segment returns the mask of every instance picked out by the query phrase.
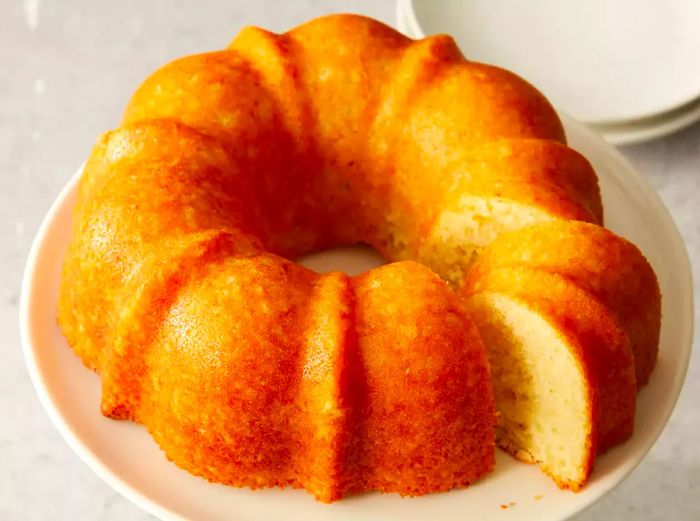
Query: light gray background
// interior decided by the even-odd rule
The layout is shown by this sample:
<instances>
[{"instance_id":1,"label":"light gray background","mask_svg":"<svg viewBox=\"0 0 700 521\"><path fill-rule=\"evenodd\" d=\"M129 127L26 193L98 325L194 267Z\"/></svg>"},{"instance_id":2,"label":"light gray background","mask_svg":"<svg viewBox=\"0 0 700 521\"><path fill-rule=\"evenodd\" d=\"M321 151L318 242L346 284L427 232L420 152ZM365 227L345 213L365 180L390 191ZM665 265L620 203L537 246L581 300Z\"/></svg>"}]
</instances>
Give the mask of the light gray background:
<instances>
[{"instance_id":1,"label":"light gray background","mask_svg":"<svg viewBox=\"0 0 700 521\"><path fill-rule=\"evenodd\" d=\"M151 70L176 56L223 47L241 27L251 23L280 31L320 14L342 11L364 13L393 24L394 1L309 1L194 1L0 0L0 520L82 519L145 520L153 518L112 491L78 459L50 423L36 397L22 359L17 323L20 278L29 246L43 216L59 190L87 156L99 133L115 125L130 93ZM694 353L685 388L671 421L651 453L626 482L596 505L577 517L577 521L618 519L653 520L700 519L700 459L699 440L700 353ZM644 172L669 207L687 243L698 281L700 254L700 124L673 136L653 143L623 148L623 152Z\"/></svg>"}]
</instances>

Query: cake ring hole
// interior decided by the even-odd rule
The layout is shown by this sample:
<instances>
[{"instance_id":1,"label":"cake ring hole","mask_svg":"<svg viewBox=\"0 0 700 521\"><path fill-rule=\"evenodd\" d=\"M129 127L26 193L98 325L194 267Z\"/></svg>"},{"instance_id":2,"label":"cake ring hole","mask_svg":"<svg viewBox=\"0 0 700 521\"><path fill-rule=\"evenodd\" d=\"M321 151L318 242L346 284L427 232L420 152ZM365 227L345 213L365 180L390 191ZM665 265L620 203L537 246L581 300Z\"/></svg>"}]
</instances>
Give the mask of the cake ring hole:
<instances>
[{"instance_id":1,"label":"cake ring hole","mask_svg":"<svg viewBox=\"0 0 700 521\"><path fill-rule=\"evenodd\" d=\"M319 273L326 273L336 271L344 273L350 276L355 276L387 263L375 249L370 246L362 244L338 247L302 255L296 261L300 264Z\"/></svg>"}]
</instances>

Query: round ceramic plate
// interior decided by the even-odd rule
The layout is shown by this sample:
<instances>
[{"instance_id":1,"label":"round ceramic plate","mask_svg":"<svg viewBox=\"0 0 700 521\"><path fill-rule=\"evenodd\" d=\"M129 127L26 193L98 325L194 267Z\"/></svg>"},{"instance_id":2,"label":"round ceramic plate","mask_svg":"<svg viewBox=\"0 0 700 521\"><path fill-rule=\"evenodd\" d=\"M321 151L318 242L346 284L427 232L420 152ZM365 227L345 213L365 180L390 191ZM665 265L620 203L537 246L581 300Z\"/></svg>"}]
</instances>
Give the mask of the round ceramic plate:
<instances>
[{"instance_id":1,"label":"round ceramic plate","mask_svg":"<svg viewBox=\"0 0 700 521\"><path fill-rule=\"evenodd\" d=\"M694 65L700 52L700 3L696 0L675 0L669 3L650 0L589 0L585 2L563 2L559 0L539 0L535 3L509 0L444 0L440 2L429 0L399 0L407 32L416 37L438 33L452 34L470 59L498 65L514 71L531 81L559 108L588 123L618 123L656 116L689 103L700 96L700 68Z\"/></svg>"},{"instance_id":2,"label":"round ceramic plate","mask_svg":"<svg viewBox=\"0 0 700 521\"><path fill-rule=\"evenodd\" d=\"M676 109L655 117L641 119L637 121L620 124L594 125L593 128L598 132L609 142L616 145L622 145L642 142L662 137L680 130L700 121L700 98L692 102Z\"/></svg>"},{"instance_id":3,"label":"round ceramic plate","mask_svg":"<svg viewBox=\"0 0 700 521\"><path fill-rule=\"evenodd\" d=\"M657 271L664 298L660 358L650 383L639 395L636 431L631 440L600 457L589 485L579 494L560 490L534 466L520 463L499 451L495 472L470 488L416 498L371 493L347 499L331 505L319 504L303 491L278 489L255 491L225 487L192 476L169 462L142 426L103 418L99 412L100 384L97 376L84 367L68 346L56 325L56 306L62 260L66 248L79 173L71 180L49 211L35 239L26 267L21 300L20 325L28 369L42 402L55 425L75 451L103 479L130 500L162 519L235 520L383 520L430 519L434 520L503 519L503 507L508 509L509 520L562 520L596 501L620 482L640 462L664 428L681 389L690 353L692 330L692 296L689 261L681 237L658 196L624 158L583 125L567 120L566 125L571 144L590 158L599 173L609 227L638 244ZM352 273L377 263L376 257L348 248L335 253L317 255L308 262L321 270L339 266Z\"/></svg>"}]
</instances>

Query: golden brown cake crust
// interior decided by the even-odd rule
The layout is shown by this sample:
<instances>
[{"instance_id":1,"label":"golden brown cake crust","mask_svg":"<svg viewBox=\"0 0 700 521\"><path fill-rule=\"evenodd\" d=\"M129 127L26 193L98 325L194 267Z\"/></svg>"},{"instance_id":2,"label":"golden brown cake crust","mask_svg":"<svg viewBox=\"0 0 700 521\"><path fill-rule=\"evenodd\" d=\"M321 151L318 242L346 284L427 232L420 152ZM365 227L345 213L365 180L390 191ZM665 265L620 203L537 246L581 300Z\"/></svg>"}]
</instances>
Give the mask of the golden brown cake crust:
<instances>
[{"instance_id":1,"label":"golden brown cake crust","mask_svg":"<svg viewBox=\"0 0 700 521\"><path fill-rule=\"evenodd\" d=\"M226 49L177 59L158 70L135 91L119 128L102 135L87 162L80 185L71 242L65 260L58 310L59 326L83 363L103 376L102 413L143 423L175 464L213 481L254 488L273 486L303 487L324 502L369 489L415 495L468 485L492 469L494 413L488 368L481 340L455 293L428 269L413 263L399 263L353 278L337 273L319 275L289 260L307 252L345 244L367 243L391 261L416 258L443 210L453 211L465 193L486 202L514 206L550 219L603 221L597 180L588 162L565 144L564 130L552 106L534 87L510 72L465 60L451 38L441 35L414 42L375 20L353 15L335 15L314 20L281 35L246 27Z\"/></svg>"}]
</instances>

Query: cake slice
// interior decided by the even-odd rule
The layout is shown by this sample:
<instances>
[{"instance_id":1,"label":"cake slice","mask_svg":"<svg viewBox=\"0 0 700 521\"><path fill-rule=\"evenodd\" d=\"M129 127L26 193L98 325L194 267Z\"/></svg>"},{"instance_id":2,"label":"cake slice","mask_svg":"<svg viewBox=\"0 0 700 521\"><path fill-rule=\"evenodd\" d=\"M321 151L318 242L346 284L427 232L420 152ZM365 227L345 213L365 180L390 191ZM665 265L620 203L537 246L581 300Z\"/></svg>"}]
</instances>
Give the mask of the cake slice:
<instances>
[{"instance_id":1,"label":"cake slice","mask_svg":"<svg viewBox=\"0 0 700 521\"><path fill-rule=\"evenodd\" d=\"M596 454L628 438L633 430L636 389L634 365L629 339L612 314L591 295L559 275L526 268L504 268L483 273L479 279L470 280L464 289L467 307L476 323L487 350L491 367L495 402L499 417L497 444L520 460L536 463L562 488L578 490L585 484L592 470Z\"/></svg>"},{"instance_id":2,"label":"cake slice","mask_svg":"<svg viewBox=\"0 0 700 521\"><path fill-rule=\"evenodd\" d=\"M558 220L526 227L514 232L504 233L480 252L478 259L468 275L470 279L477 280L484 273L505 266L524 266L561 275L591 294L614 314L629 336L635 359L637 384L641 386L647 383L657 360L661 315L661 296L656 276L650 264L635 245L601 226L583 222Z\"/></svg>"}]
</instances>

